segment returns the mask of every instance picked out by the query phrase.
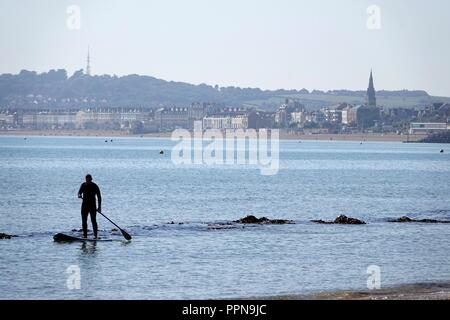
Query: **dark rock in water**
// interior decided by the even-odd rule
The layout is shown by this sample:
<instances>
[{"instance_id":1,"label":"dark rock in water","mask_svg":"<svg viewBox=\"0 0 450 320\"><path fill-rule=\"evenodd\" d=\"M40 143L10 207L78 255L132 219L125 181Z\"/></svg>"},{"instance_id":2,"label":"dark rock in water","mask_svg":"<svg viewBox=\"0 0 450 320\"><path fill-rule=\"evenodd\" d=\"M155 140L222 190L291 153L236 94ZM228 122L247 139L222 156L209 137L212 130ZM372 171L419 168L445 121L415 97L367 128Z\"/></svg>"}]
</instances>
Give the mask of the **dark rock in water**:
<instances>
[{"instance_id":1,"label":"dark rock in water","mask_svg":"<svg viewBox=\"0 0 450 320\"><path fill-rule=\"evenodd\" d=\"M324 224L345 224L358 225L362 225L366 224L365 222L354 218L350 218L344 215L342 215L338 217L333 221L316 220L312 220L313 223Z\"/></svg>"},{"instance_id":2,"label":"dark rock in water","mask_svg":"<svg viewBox=\"0 0 450 320\"><path fill-rule=\"evenodd\" d=\"M346 215L342 215L335 219L334 223L337 224L366 224L365 222L354 218L350 218L345 216Z\"/></svg>"},{"instance_id":3,"label":"dark rock in water","mask_svg":"<svg viewBox=\"0 0 450 320\"><path fill-rule=\"evenodd\" d=\"M388 222L397 223L450 223L450 221L446 221L431 219L420 219L418 220L410 218L406 216L404 216L398 219L388 220Z\"/></svg>"},{"instance_id":4,"label":"dark rock in water","mask_svg":"<svg viewBox=\"0 0 450 320\"><path fill-rule=\"evenodd\" d=\"M268 220L267 224L295 224L295 222L291 220L275 219L271 220Z\"/></svg>"},{"instance_id":5,"label":"dark rock in water","mask_svg":"<svg viewBox=\"0 0 450 320\"><path fill-rule=\"evenodd\" d=\"M235 223L246 224L294 224L294 222L290 220L288 220L276 219L272 220L265 217L259 218L251 215L240 219L236 221L234 221Z\"/></svg>"},{"instance_id":6,"label":"dark rock in water","mask_svg":"<svg viewBox=\"0 0 450 320\"><path fill-rule=\"evenodd\" d=\"M402 217L397 219L391 220L388 221L390 222L405 223L409 222L413 222L413 219L410 218L406 216L404 216Z\"/></svg>"},{"instance_id":7,"label":"dark rock in water","mask_svg":"<svg viewBox=\"0 0 450 320\"><path fill-rule=\"evenodd\" d=\"M444 223L442 224L450 223L450 221L446 221L431 219L420 219L422 220L417 220L414 222L425 223Z\"/></svg>"},{"instance_id":8,"label":"dark rock in water","mask_svg":"<svg viewBox=\"0 0 450 320\"><path fill-rule=\"evenodd\" d=\"M184 225L184 222L180 222L176 223L173 221L165 223L168 225L173 225L177 224L180 225Z\"/></svg>"},{"instance_id":9,"label":"dark rock in water","mask_svg":"<svg viewBox=\"0 0 450 320\"><path fill-rule=\"evenodd\" d=\"M249 224L253 224L262 223L262 222L267 220L267 218L262 217L264 218L259 219L256 217L251 215L240 219L241 220L234 221L237 223Z\"/></svg>"},{"instance_id":10,"label":"dark rock in water","mask_svg":"<svg viewBox=\"0 0 450 320\"><path fill-rule=\"evenodd\" d=\"M236 226L230 223L222 223L224 224L218 223L214 223L216 224L208 224L208 229L211 230L222 230L235 229L236 227Z\"/></svg>"},{"instance_id":11,"label":"dark rock in water","mask_svg":"<svg viewBox=\"0 0 450 320\"><path fill-rule=\"evenodd\" d=\"M14 237L16 237L18 236L6 234L4 233L0 233L0 239L10 239Z\"/></svg>"},{"instance_id":12,"label":"dark rock in water","mask_svg":"<svg viewBox=\"0 0 450 320\"><path fill-rule=\"evenodd\" d=\"M419 142L424 143L440 143L438 144L450 143L450 131L447 130L447 131L430 135L427 137L419 141Z\"/></svg>"},{"instance_id":13,"label":"dark rock in water","mask_svg":"<svg viewBox=\"0 0 450 320\"><path fill-rule=\"evenodd\" d=\"M332 221L316 220L311 220L311 222L319 224L334 224L334 222Z\"/></svg>"}]
</instances>

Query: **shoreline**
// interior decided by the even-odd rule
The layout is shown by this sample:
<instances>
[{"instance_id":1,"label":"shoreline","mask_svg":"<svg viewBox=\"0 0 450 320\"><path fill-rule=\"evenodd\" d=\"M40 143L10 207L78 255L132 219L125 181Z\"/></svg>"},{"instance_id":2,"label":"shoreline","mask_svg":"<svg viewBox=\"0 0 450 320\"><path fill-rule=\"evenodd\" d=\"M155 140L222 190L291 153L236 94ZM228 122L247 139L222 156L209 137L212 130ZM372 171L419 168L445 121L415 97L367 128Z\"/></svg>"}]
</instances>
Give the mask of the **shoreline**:
<instances>
[{"instance_id":1,"label":"shoreline","mask_svg":"<svg viewBox=\"0 0 450 320\"><path fill-rule=\"evenodd\" d=\"M92 137L99 137L103 138L114 137L125 137L134 138L138 137L145 138L170 138L172 133L170 132L156 133L134 134L126 132L109 130L27 130L0 130L0 136L35 136L52 137L57 136ZM280 131L280 140L331 141L356 141L379 142L417 142L426 136L416 135L405 136L393 134L312 134L308 135L302 134L291 134L284 131Z\"/></svg>"},{"instance_id":2,"label":"shoreline","mask_svg":"<svg viewBox=\"0 0 450 320\"><path fill-rule=\"evenodd\" d=\"M259 297L256 299L267 300L342 300L450 300L450 282L435 282L431 283L420 283L400 285L376 290L347 290L327 291L311 294L300 294L284 295L264 297Z\"/></svg>"}]
</instances>

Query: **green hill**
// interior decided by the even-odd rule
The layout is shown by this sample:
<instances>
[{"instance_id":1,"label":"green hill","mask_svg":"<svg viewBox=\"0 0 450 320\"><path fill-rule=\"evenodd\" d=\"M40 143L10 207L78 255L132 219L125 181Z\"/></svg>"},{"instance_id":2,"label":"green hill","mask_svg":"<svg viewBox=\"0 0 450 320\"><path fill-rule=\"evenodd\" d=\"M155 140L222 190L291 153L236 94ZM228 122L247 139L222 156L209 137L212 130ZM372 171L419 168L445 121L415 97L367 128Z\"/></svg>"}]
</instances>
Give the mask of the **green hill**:
<instances>
[{"instance_id":1,"label":"green hill","mask_svg":"<svg viewBox=\"0 0 450 320\"><path fill-rule=\"evenodd\" d=\"M297 99L309 108L318 108L324 106L328 106L343 102L354 104L363 104L365 100L365 91L359 91L337 90L325 92L315 90L311 92L305 89L297 90L262 90L258 88L220 87L205 84L195 85L181 82L167 81L148 76L130 75L120 77L107 75L97 76L87 76L81 70L68 77L66 70L61 69L39 74L35 72L23 70L18 74L0 74L0 108L43 108L47 109L66 108L123 107L154 107L171 105L186 106L196 102L208 102L231 106L246 106L271 111L275 110L286 98ZM387 107L421 107L429 105L434 102L450 102L450 98L442 97L431 97L424 91L381 91L377 92L378 104Z\"/></svg>"}]
</instances>

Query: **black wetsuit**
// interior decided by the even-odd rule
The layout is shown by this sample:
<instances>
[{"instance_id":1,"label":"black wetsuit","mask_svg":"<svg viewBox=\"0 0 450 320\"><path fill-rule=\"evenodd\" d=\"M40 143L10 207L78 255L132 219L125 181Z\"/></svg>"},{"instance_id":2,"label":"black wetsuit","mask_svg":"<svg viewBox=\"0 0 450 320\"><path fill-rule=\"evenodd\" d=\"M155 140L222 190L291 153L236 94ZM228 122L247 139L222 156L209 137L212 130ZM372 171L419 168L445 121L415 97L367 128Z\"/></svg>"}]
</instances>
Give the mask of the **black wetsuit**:
<instances>
[{"instance_id":1,"label":"black wetsuit","mask_svg":"<svg viewBox=\"0 0 450 320\"><path fill-rule=\"evenodd\" d=\"M91 182L90 183L84 182L80 187L78 194L82 196L83 200L81 208L82 224L83 232L83 236L87 238L87 220L89 213L91 219L94 235L94 237L97 237L98 225L97 227L96 216L97 209L96 204L96 195L98 200L98 207L101 211L101 195L99 187L95 183Z\"/></svg>"}]
</instances>

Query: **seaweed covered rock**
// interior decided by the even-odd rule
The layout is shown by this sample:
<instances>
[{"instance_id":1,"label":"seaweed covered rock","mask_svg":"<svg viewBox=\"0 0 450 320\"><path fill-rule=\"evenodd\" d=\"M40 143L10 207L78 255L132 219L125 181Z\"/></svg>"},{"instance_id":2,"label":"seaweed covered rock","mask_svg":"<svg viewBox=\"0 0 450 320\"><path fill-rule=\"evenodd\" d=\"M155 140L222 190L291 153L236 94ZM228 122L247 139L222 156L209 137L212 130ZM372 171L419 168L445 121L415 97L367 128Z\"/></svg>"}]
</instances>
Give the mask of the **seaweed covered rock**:
<instances>
[{"instance_id":1,"label":"seaweed covered rock","mask_svg":"<svg viewBox=\"0 0 450 320\"><path fill-rule=\"evenodd\" d=\"M265 217L259 218L256 217L252 215L250 215L245 217L238 220L234 221L235 223L246 224L294 224L294 222L290 220L276 219L269 219Z\"/></svg>"},{"instance_id":2,"label":"seaweed covered rock","mask_svg":"<svg viewBox=\"0 0 450 320\"><path fill-rule=\"evenodd\" d=\"M389 220L389 222L405 223L409 222L413 222L413 219L410 218L406 216L403 216L403 217L393 220Z\"/></svg>"},{"instance_id":3,"label":"seaweed covered rock","mask_svg":"<svg viewBox=\"0 0 450 320\"><path fill-rule=\"evenodd\" d=\"M366 224L365 222L358 219L348 217L344 215L342 215L335 219L334 223L337 224L354 224L358 225L362 224Z\"/></svg>"},{"instance_id":4,"label":"seaweed covered rock","mask_svg":"<svg viewBox=\"0 0 450 320\"><path fill-rule=\"evenodd\" d=\"M404 216L397 219L389 220L388 221L388 222L397 223L450 223L450 221L437 220L433 219L418 219L420 220L410 218L406 216Z\"/></svg>"},{"instance_id":5,"label":"seaweed covered rock","mask_svg":"<svg viewBox=\"0 0 450 320\"><path fill-rule=\"evenodd\" d=\"M312 220L312 222L320 224L341 224L358 225L362 225L366 224L365 222L358 219L348 217L344 215L341 215L338 217L333 221L316 220Z\"/></svg>"},{"instance_id":6,"label":"seaweed covered rock","mask_svg":"<svg viewBox=\"0 0 450 320\"><path fill-rule=\"evenodd\" d=\"M18 237L17 236L13 235L11 235L4 233L0 233L0 239L10 239L14 237Z\"/></svg>"}]
</instances>

